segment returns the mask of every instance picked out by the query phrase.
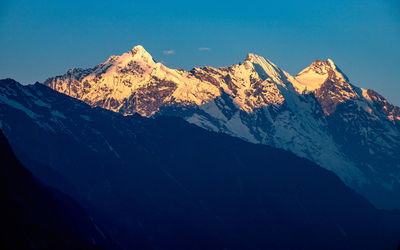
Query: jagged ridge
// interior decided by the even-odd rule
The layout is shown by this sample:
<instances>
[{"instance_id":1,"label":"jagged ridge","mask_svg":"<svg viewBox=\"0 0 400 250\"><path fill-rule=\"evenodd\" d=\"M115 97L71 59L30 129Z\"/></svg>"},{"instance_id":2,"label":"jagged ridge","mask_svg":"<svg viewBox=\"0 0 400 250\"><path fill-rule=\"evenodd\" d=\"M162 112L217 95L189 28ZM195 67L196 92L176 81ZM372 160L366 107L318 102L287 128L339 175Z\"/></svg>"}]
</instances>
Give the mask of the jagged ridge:
<instances>
[{"instance_id":1,"label":"jagged ridge","mask_svg":"<svg viewBox=\"0 0 400 250\"><path fill-rule=\"evenodd\" d=\"M49 87L84 101L92 106L98 106L128 115L138 113L144 116L171 115L182 117L190 122L213 131L223 132L252 142L261 143L289 150L300 156L310 159L322 166L335 172L348 184L364 194L379 205L392 204L392 198L383 202L381 192L400 190L400 124L399 108L389 104L385 99L371 90L367 90L354 86L331 59L324 61L317 60L294 77L278 67L267 59L254 54L248 54L244 62L227 67L218 68L208 67L194 68L190 71L170 69L159 63L154 62L150 54L141 46L136 46L131 51L120 56L111 56L106 62L88 70L77 69L70 71L66 75L50 78L44 83ZM371 194L371 190L382 189L378 194Z\"/></svg>"},{"instance_id":2,"label":"jagged ridge","mask_svg":"<svg viewBox=\"0 0 400 250\"><path fill-rule=\"evenodd\" d=\"M125 249L372 249L391 249L399 243L399 213L378 210L363 198L347 187L332 173L303 158L298 157L287 151L250 143L219 133L213 133L189 124L181 119L168 117L144 118L137 115L128 117L98 108L94 109L80 101L58 93L40 84L23 86L11 80L0 80L0 122L18 157L25 155L36 162L45 162L47 167L40 169L31 162L26 165L41 179L76 197L86 197L81 202L94 215L94 219ZM47 173L55 171L76 188L75 193Z\"/></svg>"}]
</instances>

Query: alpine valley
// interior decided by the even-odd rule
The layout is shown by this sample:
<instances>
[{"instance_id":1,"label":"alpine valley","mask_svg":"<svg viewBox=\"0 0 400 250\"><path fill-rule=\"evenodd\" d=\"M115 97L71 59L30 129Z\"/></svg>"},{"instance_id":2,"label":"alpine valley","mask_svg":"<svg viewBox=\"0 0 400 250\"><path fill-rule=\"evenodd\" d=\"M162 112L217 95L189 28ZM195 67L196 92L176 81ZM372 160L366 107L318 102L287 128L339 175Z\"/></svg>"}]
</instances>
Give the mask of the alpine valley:
<instances>
[{"instance_id":1,"label":"alpine valley","mask_svg":"<svg viewBox=\"0 0 400 250\"><path fill-rule=\"evenodd\" d=\"M194 68L189 71L178 69L171 69L156 61L152 57L142 46L137 46L120 56L111 56L107 61L89 69L71 69L66 74L48 79L44 84L52 89L83 101L93 107L100 107L126 115L139 114L146 117L176 116L210 131L221 132L255 143L263 144L290 151L298 156L306 158L333 172L350 187L370 200L374 205L384 208L400 208L400 136L400 108L392 105L375 91L358 87L352 84L347 77L331 59L323 61L317 60L298 74L293 76L279 68L269 60L254 54L248 54L244 62L221 68L206 67Z\"/></svg>"}]
</instances>

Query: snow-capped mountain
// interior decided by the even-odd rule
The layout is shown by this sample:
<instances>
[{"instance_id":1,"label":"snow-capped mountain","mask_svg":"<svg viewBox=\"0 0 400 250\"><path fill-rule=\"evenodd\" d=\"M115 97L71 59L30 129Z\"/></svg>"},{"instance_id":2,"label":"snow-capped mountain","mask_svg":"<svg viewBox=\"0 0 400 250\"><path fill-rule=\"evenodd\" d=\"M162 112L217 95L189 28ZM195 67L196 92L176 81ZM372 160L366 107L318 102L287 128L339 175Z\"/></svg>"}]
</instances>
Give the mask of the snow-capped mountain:
<instances>
[{"instance_id":1,"label":"snow-capped mountain","mask_svg":"<svg viewBox=\"0 0 400 250\"><path fill-rule=\"evenodd\" d=\"M218 68L208 67L194 68L190 71L168 68L162 64L154 61L149 53L141 46L136 46L131 51L120 56L112 56L105 62L91 69L71 69L64 75L48 79L44 84L60 92L82 100L92 106L97 106L128 115L136 113L149 117L163 115L179 116L194 124L212 131L223 132L256 143L260 143L289 150L300 156L307 158L334 172L349 185L367 197L377 205L387 207L400 207L400 202L397 198L400 192L400 109L388 103L382 96L371 90L367 90L354 86L332 60L321 61L317 60L297 75L293 76L279 68L269 60L254 54L248 54L244 62L227 67Z\"/></svg>"},{"instance_id":2,"label":"snow-capped mountain","mask_svg":"<svg viewBox=\"0 0 400 250\"><path fill-rule=\"evenodd\" d=\"M175 117L157 117L150 119L137 115L125 116L100 108L93 108L81 101L59 93L41 84L24 86L10 79L0 80L0 126L20 162L45 184L52 186L74 198L93 216L93 221L123 249L361 249L392 249L399 244L400 226L400 213L396 211L386 211L375 208L364 198L348 187L334 174L303 158L298 157L287 151L259 144L255 144L221 133L213 133ZM6 175L10 177L0 183L5 191L13 196L26 189L28 181L15 175ZM37 210L52 222L48 205L27 198L24 194L16 199L19 207L24 197L35 207L44 204ZM74 216L63 213L61 217L69 226L79 213L75 210L71 210ZM36 230L26 230L38 225L36 220L27 226L23 225L24 234L21 238ZM30 211L18 213L23 216L43 219ZM83 230L84 235L90 235L92 227L81 227L77 231ZM2 165L7 159L7 151L2 149ZM7 174L17 169L14 164L5 169ZM91 242L104 246L97 238L93 237ZM75 207L63 202L63 210ZM1 208L7 208L4 198L3 194ZM2 236L10 237L10 231L5 230ZM17 189L7 190L7 184ZM84 216L79 224L85 224ZM13 217L8 217L15 226Z\"/></svg>"}]
</instances>

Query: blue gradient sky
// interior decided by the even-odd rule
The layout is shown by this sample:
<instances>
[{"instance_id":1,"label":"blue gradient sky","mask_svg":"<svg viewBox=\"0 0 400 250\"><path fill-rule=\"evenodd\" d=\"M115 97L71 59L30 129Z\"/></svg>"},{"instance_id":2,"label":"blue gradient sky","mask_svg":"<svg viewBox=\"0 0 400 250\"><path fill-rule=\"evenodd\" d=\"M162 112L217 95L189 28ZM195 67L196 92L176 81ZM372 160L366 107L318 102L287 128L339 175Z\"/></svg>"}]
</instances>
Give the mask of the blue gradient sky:
<instances>
[{"instance_id":1,"label":"blue gradient sky","mask_svg":"<svg viewBox=\"0 0 400 250\"><path fill-rule=\"evenodd\" d=\"M157 61L162 61L169 67L189 69L195 66L226 66L243 60L248 52L253 52L269 59L285 70L294 75L316 59L332 58L336 63L348 76L353 84L365 88L371 88L378 91L396 105L400 104L400 1L394 0L372 1L368 0L356 1L343 0L329 1L210 1L206 0L198 1L57 1L0 0L0 78L10 77L26 84L44 80L48 77L61 74L73 67L91 67L106 60L111 54L121 54L129 50L135 45L141 44L150 52ZM210 50L197 50L201 47L210 48ZM174 53L163 53L171 49Z\"/></svg>"}]
</instances>

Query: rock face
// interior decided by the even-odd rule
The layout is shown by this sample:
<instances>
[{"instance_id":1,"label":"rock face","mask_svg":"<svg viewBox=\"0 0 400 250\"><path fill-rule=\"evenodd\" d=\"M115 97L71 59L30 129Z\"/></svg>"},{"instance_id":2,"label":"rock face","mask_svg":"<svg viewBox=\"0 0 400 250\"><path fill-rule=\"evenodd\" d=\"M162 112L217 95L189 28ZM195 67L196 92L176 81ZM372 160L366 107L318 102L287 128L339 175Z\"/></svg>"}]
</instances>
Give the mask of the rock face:
<instances>
[{"instance_id":1,"label":"rock face","mask_svg":"<svg viewBox=\"0 0 400 250\"><path fill-rule=\"evenodd\" d=\"M137 113L147 117L165 115L181 117L194 124L212 131L227 133L255 143L260 143L292 151L299 156L312 160L325 168L333 171L350 186L367 197L377 205L384 207L400 207L400 200L396 198L400 195L400 109L388 103L383 97L371 90L367 90L354 86L332 60L321 61L317 60L296 76L290 75L265 58L249 53L244 62L227 67L218 68L208 67L194 68L190 71L170 69L154 61L148 52L141 46L136 46L131 51L120 56L112 56L105 62L91 69L72 69L65 75L49 78L44 84L60 92L82 100L90 105L104 108L127 115Z\"/></svg>"},{"instance_id":2,"label":"rock face","mask_svg":"<svg viewBox=\"0 0 400 250\"><path fill-rule=\"evenodd\" d=\"M85 103L52 90L40 84L23 86L11 80L0 80L0 124L17 156L39 179L78 199L93 216L94 220L124 249L372 249L392 249L399 243L400 225L400 212L378 210L364 198L345 185L336 175L303 158L298 157L287 151L249 142L220 133L213 133L178 118L168 117L145 118L138 115L126 116L99 108L92 108ZM13 177L9 179L23 186L25 182Z\"/></svg>"},{"instance_id":3,"label":"rock face","mask_svg":"<svg viewBox=\"0 0 400 250\"><path fill-rule=\"evenodd\" d=\"M97 65L95 68L86 70L76 69L72 69L65 76L49 79L46 84L56 90L82 100L93 106L98 106L126 114L131 114L138 113L144 116L150 116L157 112L161 106L170 105L201 105L202 103L211 101L219 92L218 88L214 85L197 78L192 74L183 70L170 69L159 63L154 62L150 54L141 46L136 46L131 51L120 56L112 56L104 63Z\"/></svg>"},{"instance_id":4,"label":"rock face","mask_svg":"<svg viewBox=\"0 0 400 250\"><path fill-rule=\"evenodd\" d=\"M331 59L327 59L324 63L318 60L314 62L307 68L299 73L295 78L305 86L308 91L312 91L323 109L325 114L329 115L335 111L337 106L338 105L352 99L356 99L358 96L355 89L351 85L347 77L343 74L339 70Z\"/></svg>"}]
</instances>

